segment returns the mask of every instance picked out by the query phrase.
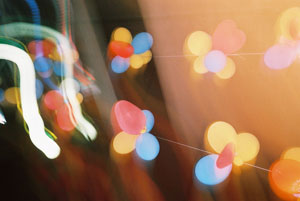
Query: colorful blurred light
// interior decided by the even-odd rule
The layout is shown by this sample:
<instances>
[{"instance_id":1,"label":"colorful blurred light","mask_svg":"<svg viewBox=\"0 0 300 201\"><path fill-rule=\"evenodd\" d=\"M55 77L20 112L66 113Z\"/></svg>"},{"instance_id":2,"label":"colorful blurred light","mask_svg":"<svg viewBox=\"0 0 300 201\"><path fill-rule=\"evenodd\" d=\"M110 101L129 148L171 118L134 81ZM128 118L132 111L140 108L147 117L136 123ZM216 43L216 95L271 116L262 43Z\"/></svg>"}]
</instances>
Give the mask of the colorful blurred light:
<instances>
[{"instance_id":1,"label":"colorful blurred light","mask_svg":"<svg viewBox=\"0 0 300 201\"><path fill-rule=\"evenodd\" d=\"M158 140L157 141L156 137L149 133L144 133L139 136L136 141L136 152L139 157L144 160L148 161L152 160L156 158L159 152L160 148Z\"/></svg>"}]
</instances>

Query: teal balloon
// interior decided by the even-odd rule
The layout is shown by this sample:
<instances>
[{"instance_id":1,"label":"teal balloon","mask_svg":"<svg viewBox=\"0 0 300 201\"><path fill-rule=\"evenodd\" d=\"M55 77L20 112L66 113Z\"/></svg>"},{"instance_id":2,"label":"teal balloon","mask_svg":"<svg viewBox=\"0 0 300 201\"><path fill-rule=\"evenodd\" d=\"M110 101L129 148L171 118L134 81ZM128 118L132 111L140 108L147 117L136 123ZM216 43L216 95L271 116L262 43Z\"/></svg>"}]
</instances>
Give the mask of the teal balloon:
<instances>
[{"instance_id":1,"label":"teal balloon","mask_svg":"<svg viewBox=\"0 0 300 201\"><path fill-rule=\"evenodd\" d=\"M151 35L152 34L150 34L146 32L142 32L138 34L133 38L131 45L133 46L134 50L134 54L141 54L145 52L151 48L153 43L153 39Z\"/></svg>"},{"instance_id":2,"label":"teal balloon","mask_svg":"<svg viewBox=\"0 0 300 201\"><path fill-rule=\"evenodd\" d=\"M155 122L153 114L148 110L142 110L142 111L144 114L146 118L146 130L145 132L147 133L151 131L154 125L154 120Z\"/></svg>"},{"instance_id":3,"label":"teal balloon","mask_svg":"<svg viewBox=\"0 0 300 201\"><path fill-rule=\"evenodd\" d=\"M144 160L149 161L155 159L159 153L160 147L158 140L157 141L156 137L149 133L144 133L139 136L136 141L136 152L139 157Z\"/></svg>"}]
</instances>

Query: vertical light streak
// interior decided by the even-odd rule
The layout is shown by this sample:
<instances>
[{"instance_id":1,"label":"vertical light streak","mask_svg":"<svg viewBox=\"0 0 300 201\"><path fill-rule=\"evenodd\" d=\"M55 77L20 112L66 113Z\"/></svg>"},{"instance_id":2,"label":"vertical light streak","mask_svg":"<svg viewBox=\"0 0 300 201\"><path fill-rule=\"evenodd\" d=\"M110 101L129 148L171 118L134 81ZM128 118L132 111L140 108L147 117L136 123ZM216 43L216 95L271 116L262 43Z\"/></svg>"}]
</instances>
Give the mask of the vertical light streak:
<instances>
[{"instance_id":1,"label":"vertical light streak","mask_svg":"<svg viewBox=\"0 0 300 201\"><path fill-rule=\"evenodd\" d=\"M20 92L22 109L23 113L23 117L28 126L30 138L33 144L45 154L48 158L53 159L57 157L60 153L60 149L58 145L46 135L44 127L44 123L39 113L38 106L36 99L35 78L35 72L33 64L31 59L28 54L24 51L14 46L5 44L0 44L0 59L8 60L14 62L17 66L19 70L20 76Z\"/></svg>"}]
</instances>

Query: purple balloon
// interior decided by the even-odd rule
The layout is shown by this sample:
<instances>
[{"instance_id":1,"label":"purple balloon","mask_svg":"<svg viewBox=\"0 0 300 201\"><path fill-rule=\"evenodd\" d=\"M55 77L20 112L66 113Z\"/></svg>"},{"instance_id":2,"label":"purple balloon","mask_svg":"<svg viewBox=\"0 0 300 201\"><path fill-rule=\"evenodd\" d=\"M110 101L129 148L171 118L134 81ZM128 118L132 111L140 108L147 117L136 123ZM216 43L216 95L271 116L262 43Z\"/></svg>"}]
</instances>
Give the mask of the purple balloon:
<instances>
[{"instance_id":1,"label":"purple balloon","mask_svg":"<svg viewBox=\"0 0 300 201\"><path fill-rule=\"evenodd\" d=\"M204 61L205 66L208 70L208 71L216 73L220 71L225 67L226 63L226 56L222 51L216 50L212 50L214 51L211 51L205 56Z\"/></svg>"},{"instance_id":2,"label":"purple balloon","mask_svg":"<svg viewBox=\"0 0 300 201\"><path fill-rule=\"evenodd\" d=\"M291 65L295 59L296 57L297 52L296 51L296 46L294 46L286 44L277 44L268 49L264 56L264 61L266 65L267 66L272 69L282 69L287 67Z\"/></svg>"}]
</instances>

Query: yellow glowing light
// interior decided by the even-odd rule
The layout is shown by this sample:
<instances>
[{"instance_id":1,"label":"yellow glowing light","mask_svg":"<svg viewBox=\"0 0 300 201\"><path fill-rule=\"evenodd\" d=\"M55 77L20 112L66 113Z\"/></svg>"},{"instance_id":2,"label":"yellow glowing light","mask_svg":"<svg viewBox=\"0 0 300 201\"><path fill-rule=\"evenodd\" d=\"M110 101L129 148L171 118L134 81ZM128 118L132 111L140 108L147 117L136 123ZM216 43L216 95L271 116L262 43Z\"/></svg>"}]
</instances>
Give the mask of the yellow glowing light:
<instances>
[{"instance_id":1,"label":"yellow glowing light","mask_svg":"<svg viewBox=\"0 0 300 201\"><path fill-rule=\"evenodd\" d=\"M137 139L139 135L136 135L128 134L124 132L120 132L119 134L114 137L113 142L113 147L116 152L120 154L127 154L131 152L135 149L135 145L136 139Z\"/></svg>"},{"instance_id":2,"label":"yellow glowing light","mask_svg":"<svg viewBox=\"0 0 300 201\"><path fill-rule=\"evenodd\" d=\"M217 76L222 79L228 79L232 77L234 75L235 71L236 67L235 69L235 64L231 58L227 57L227 59L226 66L220 71L216 73Z\"/></svg>"},{"instance_id":3,"label":"yellow glowing light","mask_svg":"<svg viewBox=\"0 0 300 201\"><path fill-rule=\"evenodd\" d=\"M135 69L138 69L142 67L144 63L144 62L143 58L139 55L134 54L134 56L133 54L130 58L130 66Z\"/></svg>"},{"instance_id":4,"label":"yellow glowing light","mask_svg":"<svg viewBox=\"0 0 300 201\"><path fill-rule=\"evenodd\" d=\"M200 74L203 74L208 72L207 68L205 67L204 62L205 55L204 55L197 57L194 62L193 67L194 71Z\"/></svg>"},{"instance_id":5,"label":"yellow glowing light","mask_svg":"<svg viewBox=\"0 0 300 201\"><path fill-rule=\"evenodd\" d=\"M58 51L56 47L52 52L52 53L49 54L48 57L53 60L56 61L62 61L62 57L60 53Z\"/></svg>"},{"instance_id":6,"label":"yellow glowing light","mask_svg":"<svg viewBox=\"0 0 300 201\"><path fill-rule=\"evenodd\" d=\"M291 148L285 151L282 156L283 159L288 159L295 160L300 162L300 147L294 147L292 148Z\"/></svg>"},{"instance_id":7,"label":"yellow glowing light","mask_svg":"<svg viewBox=\"0 0 300 201\"><path fill-rule=\"evenodd\" d=\"M194 32L188 37L187 46L191 53L195 55L201 55L205 54L209 51L210 51L212 47L212 43L211 36L204 32L200 31L195 31L197 32Z\"/></svg>"},{"instance_id":8,"label":"yellow glowing light","mask_svg":"<svg viewBox=\"0 0 300 201\"><path fill-rule=\"evenodd\" d=\"M112 34L112 40L125 42L127 43L131 43L132 39L132 36L129 30L125 28L121 27L116 29L115 29Z\"/></svg>"},{"instance_id":9,"label":"yellow glowing light","mask_svg":"<svg viewBox=\"0 0 300 201\"><path fill-rule=\"evenodd\" d=\"M283 37L290 40L292 39L296 39L294 34L291 32L298 32L299 35L300 31L300 21L298 20L296 20L300 18L300 7L295 7L288 9L281 14L281 16L278 21L277 25L278 35L279 37Z\"/></svg>"},{"instance_id":10,"label":"yellow glowing light","mask_svg":"<svg viewBox=\"0 0 300 201\"><path fill-rule=\"evenodd\" d=\"M77 93L76 96L79 103L81 104L83 100L83 95L81 93Z\"/></svg>"},{"instance_id":11,"label":"yellow glowing light","mask_svg":"<svg viewBox=\"0 0 300 201\"><path fill-rule=\"evenodd\" d=\"M18 87L10 87L12 88L8 88L5 92L5 97L6 101L12 104L17 104L17 97L20 97L20 91Z\"/></svg>"},{"instance_id":12,"label":"yellow glowing light","mask_svg":"<svg viewBox=\"0 0 300 201\"><path fill-rule=\"evenodd\" d=\"M143 63L146 64L151 61L152 57L152 52L149 50L139 55L143 58Z\"/></svg>"},{"instance_id":13,"label":"yellow glowing light","mask_svg":"<svg viewBox=\"0 0 300 201\"><path fill-rule=\"evenodd\" d=\"M236 143L237 141L236 148L236 156L238 159L239 157L242 162L245 162L253 160L257 155L259 151L260 146L259 142L255 136L249 133L241 133L236 136ZM237 165L241 165L240 162L238 162L234 164Z\"/></svg>"},{"instance_id":14,"label":"yellow glowing light","mask_svg":"<svg viewBox=\"0 0 300 201\"><path fill-rule=\"evenodd\" d=\"M217 152L217 153L221 153L225 146L229 143L234 143L235 146L236 142L236 132L234 128L229 124L225 122L219 121L214 123L208 128L206 135L207 135L207 139L209 144L213 150Z\"/></svg>"}]
</instances>

